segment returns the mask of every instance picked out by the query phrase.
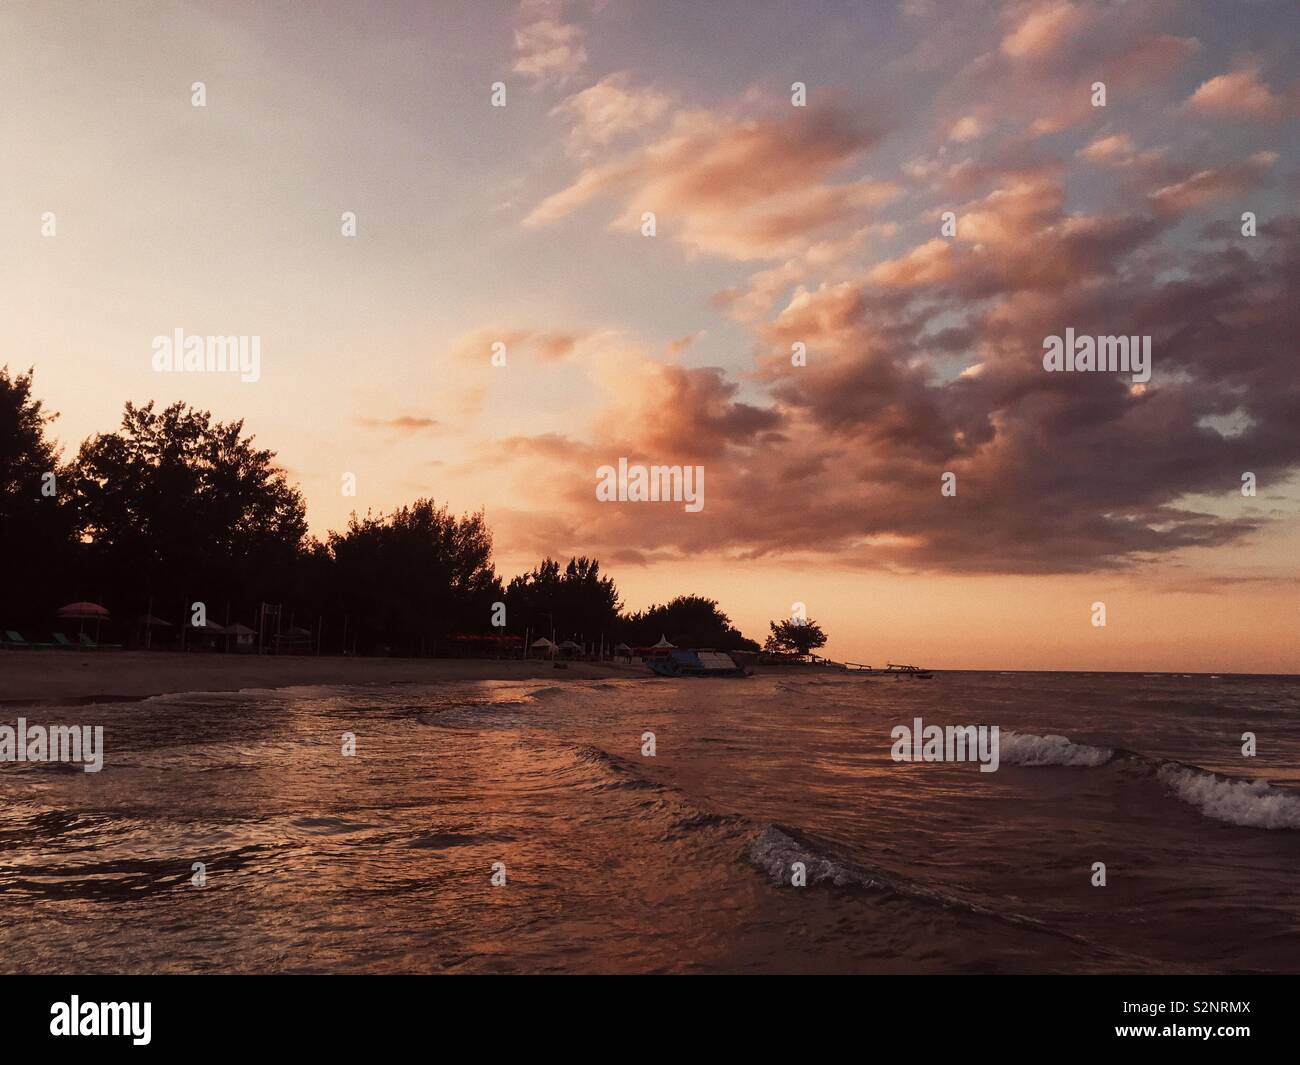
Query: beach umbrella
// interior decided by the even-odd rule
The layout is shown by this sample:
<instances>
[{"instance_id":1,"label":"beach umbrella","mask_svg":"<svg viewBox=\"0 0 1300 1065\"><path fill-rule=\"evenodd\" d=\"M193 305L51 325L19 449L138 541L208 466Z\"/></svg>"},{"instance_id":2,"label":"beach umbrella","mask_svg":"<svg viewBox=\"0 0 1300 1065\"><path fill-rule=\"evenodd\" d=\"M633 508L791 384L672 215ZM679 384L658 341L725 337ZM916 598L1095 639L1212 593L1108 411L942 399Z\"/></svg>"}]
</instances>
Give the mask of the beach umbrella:
<instances>
[{"instance_id":1,"label":"beach umbrella","mask_svg":"<svg viewBox=\"0 0 1300 1065\"><path fill-rule=\"evenodd\" d=\"M110 617L109 611L101 605L89 602L82 601L68 604L60 608L57 612L57 616L64 619L81 620L104 620Z\"/></svg>"},{"instance_id":2,"label":"beach umbrella","mask_svg":"<svg viewBox=\"0 0 1300 1065\"><path fill-rule=\"evenodd\" d=\"M659 649L671 649L675 648L675 645L667 640L665 635L661 634L660 641L653 645L654 648Z\"/></svg>"},{"instance_id":3,"label":"beach umbrella","mask_svg":"<svg viewBox=\"0 0 1300 1065\"><path fill-rule=\"evenodd\" d=\"M96 638L98 638L99 623L110 618L109 611L101 605L84 601L80 601L65 605L57 611L57 617L67 620L79 620L79 626L78 630L79 636L84 630L84 621L93 619L96 623Z\"/></svg>"}]
</instances>

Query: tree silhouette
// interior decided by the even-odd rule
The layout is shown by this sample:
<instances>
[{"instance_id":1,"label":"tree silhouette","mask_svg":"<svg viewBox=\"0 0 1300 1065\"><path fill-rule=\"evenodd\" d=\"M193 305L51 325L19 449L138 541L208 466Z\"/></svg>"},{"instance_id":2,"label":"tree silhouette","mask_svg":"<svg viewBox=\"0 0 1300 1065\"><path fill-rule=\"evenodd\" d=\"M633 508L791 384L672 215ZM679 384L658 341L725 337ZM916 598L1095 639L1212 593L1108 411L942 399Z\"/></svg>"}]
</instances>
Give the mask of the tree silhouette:
<instances>
[{"instance_id":1,"label":"tree silhouette","mask_svg":"<svg viewBox=\"0 0 1300 1065\"><path fill-rule=\"evenodd\" d=\"M0 368L0 553L6 576L0 584L0 607L7 625L16 627L46 622L56 606L66 600L76 582L74 571L76 549L66 472L59 468L56 446L44 436L46 428L58 415L45 412L40 401L32 397L32 371L13 376L7 366Z\"/></svg>"},{"instance_id":2,"label":"tree silhouette","mask_svg":"<svg viewBox=\"0 0 1300 1065\"><path fill-rule=\"evenodd\" d=\"M307 533L303 496L274 464L274 452L254 448L252 438L242 436L243 422L213 423L210 413L176 403L157 413L152 402L140 408L127 402L119 432L97 435L82 444L70 476L79 532L86 545L88 565L108 595L138 611L151 595L157 608L171 614L185 601L205 601L214 614L222 603L250 604L260 598L277 598L287 586Z\"/></svg>"},{"instance_id":3,"label":"tree silhouette","mask_svg":"<svg viewBox=\"0 0 1300 1065\"><path fill-rule=\"evenodd\" d=\"M778 622L769 622L771 632L765 642L764 649L771 652L807 655L814 649L824 646L828 638L814 620L799 621L788 619Z\"/></svg>"},{"instance_id":4,"label":"tree silhouette","mask_svg":"<svg viewBox=\"0 0 1300 1065\"><path fill-rule=\"evenodd\" d=\"M386 516L351 517L345 532L329 534L330 582L336 609L343 609L353 621L359 648L416 654L431 653L450 635L467 630L489 631L492 604L504 595L491 561L492 539L482 512L458 518L429 499L421 499Z\"/></svg>"},{"instance_id":5,"label":"tree silhouette","mask_svg":"<svg viewBox=\"0 0 1300 1065\"><path fill-rule=\"evenodd\" d=\"M57 449L44 433L53 418L32 395L32 373L14 375L0 368L0 545L7 579L0 583L0 618L5 627L32 624L38 635L49 631L55 607L72 599L91 599L108 606L120 631L146 610L178 625L189 622L191 603L205 602L210 621L256 624L259 601L282 604L282 628L296 615L304 625L319 620L330 636L317 642L321 649L429 655L452 649L451 635L493 632L494 603L507 603L506 632L556 633L557 637L653 644L663 632L680 645L755 650L713 600L689 594L625 617L617 586L593 558L573 556L565 565L549 557L503 587L492 564L492 537L482 512L458 517L426 498L385 515L350 516L347 528L320 541L307 535L304 499L275 462L275 453L256 447L239 422L223 423L180 402L162 409L126 403L119 431L89 437L68 466L59 467Z\"/></svg>"},{"instance_id":6,"label":"tree silhouette","mask_svg":"<svg viewBox=\"0 0 1300 1065\"><path fill-rule=\"evenodd\" d=\"M722 650L758 650L758 644L747 639L734 627L729 617L721 611L716 600L696 595L681 595L664 605L654 605L627 618L623 627L624 639L633 646L647 646L657 642L661 635L666 635L671 642L682 647L707 647Z\"/></svg>"},{"instance_id":7,"label":"tree silhouette","mask_svg":"<svg viewBox=\"0 0 1300 1065\"><path fill-rule=\"evenodd\" d=\"M526 625L536 634L549 636L553 627L558 639L578 637L590 642L598 640L602 634L612 638L617 627L622 602L613 579L601 575L599 561L584 557L572 558L561 572L559 562L548 557L530 572L512 578L505 590L509 627L521 633Z\"/></svg>"}]
</instances>

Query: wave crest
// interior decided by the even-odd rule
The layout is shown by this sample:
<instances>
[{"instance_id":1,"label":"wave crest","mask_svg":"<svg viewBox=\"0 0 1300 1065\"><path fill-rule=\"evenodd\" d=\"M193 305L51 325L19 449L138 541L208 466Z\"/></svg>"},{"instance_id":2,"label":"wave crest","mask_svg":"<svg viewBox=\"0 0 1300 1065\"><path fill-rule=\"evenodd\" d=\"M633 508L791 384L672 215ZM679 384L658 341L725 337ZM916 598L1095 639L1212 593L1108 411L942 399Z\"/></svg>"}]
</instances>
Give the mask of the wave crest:
<instances>
[{"instance_id":1,"label":"wave crest","mask_svg":"<svg viewBox=\"0 0 1300 1065\"><path fill-rule=\"evenodd\" d=\"M1000 760L1005 763L1026 766L1043 766L1047 765L1085 767L1096 767L1108 763L1114 755L1114 749L1072 743L1066 736L1051 734L1042 736L1005 731L1001 735L999 748Z\"/></svg>"},{"instance_id":2,"label":"wave crest","mask_svg":"<svg viewBox=\"0 0 1300 1065\"><path fill-rule=\"evenodd\" d=\"M1000 742L1000 759L1005 763L1026 766L1062 766L1095 767L1115 763L1127 766L1144 776L1154 775L1175 798L1197 808L1203 816L1237 826L1274 830L1300 830L1300 793L1271 785L1267 781L1223 776L1197 766L1172 760L1152 758L1134 751L1077 744L1060 735L1041 736L1003 731Z\"/></svg>"},{"instance_id":3,"label":"wave crest","mask_svg":"<svg viewBox=\"0 0 1300 1065\"><path fill-rule=\"evenodd\" d=\"M1246 780L1223 777L1203 769L1174 762L1167 762L1158 767L1157 776L1180 800L1196 807L1207 817L1239 826L1273 830L1300 829L1300 795L1271 785L1261 780Z\"/></svg>"}]
</instances>

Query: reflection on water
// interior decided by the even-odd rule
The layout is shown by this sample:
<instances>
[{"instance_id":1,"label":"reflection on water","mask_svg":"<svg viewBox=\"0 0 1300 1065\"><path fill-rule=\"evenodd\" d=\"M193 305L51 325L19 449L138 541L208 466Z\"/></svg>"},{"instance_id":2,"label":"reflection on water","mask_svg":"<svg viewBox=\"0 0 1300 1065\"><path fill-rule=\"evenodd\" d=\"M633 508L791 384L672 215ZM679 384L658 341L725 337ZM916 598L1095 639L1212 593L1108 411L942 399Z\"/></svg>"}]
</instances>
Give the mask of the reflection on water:
<instances>
[{"instance_id":1,"label":"reflection on water","mask_svg":"<svg viewBox=\"0 0 1300 1065\"><path fill-rule=\"evenodd\" d=\"M31 721L104 724L106 764L98 775L45 765L0 765L0 950L6 971L1293 971L1300 941L1300 905L1292 888L1300 854L1300 793L1294 790L1300 741L1300 685L1293 679L946 673L930 683L773 675L742 681L497 682L193 694L109 705L21 710ZM996 774L967 765L893 763L889 730L918 716L933 724L991 723L1018 734ZM1257 733L1259 757L1241 758L1241 734ZM808 887L789 885L794 861L807 868ZM1107 886L1091 886L1093 863L1106 863ZM643 732L655 733L656 757L641 756ZM356 756L342 756L344 732L356 735ZM494 863L504 863L505 886L492 885Z\"/></svg>"}]
</instances>

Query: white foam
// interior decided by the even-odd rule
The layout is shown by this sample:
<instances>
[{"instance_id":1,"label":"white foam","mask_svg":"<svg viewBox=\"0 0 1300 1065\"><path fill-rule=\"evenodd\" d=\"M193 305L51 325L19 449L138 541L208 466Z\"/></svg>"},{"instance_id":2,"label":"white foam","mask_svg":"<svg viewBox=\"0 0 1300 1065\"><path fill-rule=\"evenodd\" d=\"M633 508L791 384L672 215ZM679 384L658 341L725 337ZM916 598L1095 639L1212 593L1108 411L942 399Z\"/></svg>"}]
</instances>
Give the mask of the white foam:
<instances>
[{"instance_id":1,"label":"white foam","mask_svg":"<svg viewBox=\"0 0 1300 1065\"><path fill-rule=\"evenodd\" d=\"M1200 769L1174 764L1161 765L1158 777L1181 800L1195 806L1206 816L1235 825L1267 829L1300 829L1300 794L1278 788L1259 780L1242 780L1220 777Z\"/></svg>"},{"instance_id":2,"label":"white foam","mask_svg":"<svg viewBox=\"0 0 1300 1065\"><path fill-rule=\"evenodd\" d=\"M1027 766L1042 766L1051 765L1064 766L1095 767L1108 763L1114 753L1112 749L1072 743L1067 737L1053 734L1042 736L1003 731L1000 740L1000 760L1005 763Z\"/></svg>"},{"instance_id":3,"label":"white foam","mask_svg":"<svg viewBox=\"0 0 1300 1065\"><path fill-rule=\"evenodd\" d=\"M806 870L807 884L812 885L829 882L837 886L855 885L868 887L877 886L875 880L815 852L808 846L793 837L776 825L768 823L751 842L749 852L751 862L764 871L777 883L787 882L794 861L804 862Z\"/></svg>"}]
</instances>

